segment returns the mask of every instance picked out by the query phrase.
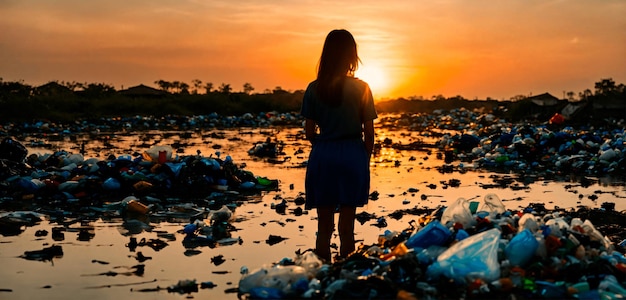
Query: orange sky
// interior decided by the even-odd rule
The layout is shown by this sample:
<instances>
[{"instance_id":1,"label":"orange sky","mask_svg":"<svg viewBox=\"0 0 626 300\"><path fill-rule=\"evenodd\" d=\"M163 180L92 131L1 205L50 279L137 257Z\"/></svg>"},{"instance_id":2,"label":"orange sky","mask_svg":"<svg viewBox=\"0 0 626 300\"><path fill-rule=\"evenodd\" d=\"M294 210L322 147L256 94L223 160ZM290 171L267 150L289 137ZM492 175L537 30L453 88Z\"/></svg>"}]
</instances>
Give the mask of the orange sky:
<instances>
[{"instance_id":1,"label":"orange sky","mask_svg":"<svg viewBox=\"0 0 626 300\"><path fill-rule=\"evenodd\" d=\"M218 1L214 0L89 0L2 0L0 4L0 76L5 81L21 81L34 86L55 80L110 84L119 89L143 83L154 87L157 79L190 83L194 78L213 83L215 87L227 82L236 91L243 90L243 83L249 83L259 92L279 86L287 90L303 89L315 76L316 66L325 35L333 28L346 28L354 34L364 66L360 76L370 82L376 98L386 98L441 95L451 97L508 99L514 96L548 92L560 98L567 91L593 90L594 83L604 78L612 78L617 83L626 83L626 2L621 0L541 0L475 0L403 1L259 0Z\"/></svg>"}]
</instances>

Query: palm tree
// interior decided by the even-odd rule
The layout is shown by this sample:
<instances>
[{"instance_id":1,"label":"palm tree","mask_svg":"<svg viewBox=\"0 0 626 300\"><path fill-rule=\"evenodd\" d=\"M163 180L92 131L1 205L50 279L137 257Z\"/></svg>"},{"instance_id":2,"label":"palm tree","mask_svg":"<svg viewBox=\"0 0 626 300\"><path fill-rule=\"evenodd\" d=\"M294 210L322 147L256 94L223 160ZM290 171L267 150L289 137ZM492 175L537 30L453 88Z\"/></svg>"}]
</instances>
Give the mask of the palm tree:
<instances>
[{"instance_id":1,"label":"palm tree","mask_svg":"<svg viewBox=\"0 0 626 300\"><path fill-rule=\"evenodd\" d=\"M202 85L202 81L198 79L194 79L193 78L192 83L194 87L193 94L197 94L199 89Z\"/></svg>"},{"instance_id":2,"label":"palm tree","mask_svg":"<svg viewBox=\"0 0 626 300\"><path fill-rule=\"evenodd\" d=\"M172 87L172 83L168 81L166 81L161 79L154 82L157 86L159 86L161 90L168 92Z\"/></svg>"},{"instance_id":3,"label":"palm tree","mask_svg":"<svg viewBox=\"0 0 626 300\"><path fill-rule=\"evenodd\" d=\"M179 93L184 94L189 94L189 84L188 84L184 82L180 82L179 85Z\"/></svg>"},{"instance_id":4,"label":"palm tree","mask_svg":"<svg viewBox=\"0 0 626 300\"><path fill-rule=\"evenodd\" d=\"M616 90L615 80L614 82L611 77L607 79L603 79L600 81L595 83L596 96L597 95L607 95Z\"/></svg>"},{"instance_id":5,"label":"palm tree","mask_svg":"<svg viewBox=\"0 0 626 300\"><path fill-rule=\"evenodd\" d=\"M243 85L243 89L244 93L249 94L253 91L254 91L254 87L249 83L246 83Z\"/></svg>"},{"instance_id":6,"label":"palm tree","mask_svg":"<svg viewBox=\"0 0 626 300\"><path fill-rule=\"evenodd\" d=\"M208 82L204 84L204 89L205 87L206 94L208 94L212 91L213 87L213 83L209 82Z\"/></svg>"},{"instance_id":7,"label":"palm tree","mask_svg":"<svg viewBox=\"0 0 626 300\"><path fill-rule=\"evenodd\" d=\"M230 85L231 84L222 83L218 89L221 93L228 94L230 93L232 89Z\"/></svg>"}]
</instances>

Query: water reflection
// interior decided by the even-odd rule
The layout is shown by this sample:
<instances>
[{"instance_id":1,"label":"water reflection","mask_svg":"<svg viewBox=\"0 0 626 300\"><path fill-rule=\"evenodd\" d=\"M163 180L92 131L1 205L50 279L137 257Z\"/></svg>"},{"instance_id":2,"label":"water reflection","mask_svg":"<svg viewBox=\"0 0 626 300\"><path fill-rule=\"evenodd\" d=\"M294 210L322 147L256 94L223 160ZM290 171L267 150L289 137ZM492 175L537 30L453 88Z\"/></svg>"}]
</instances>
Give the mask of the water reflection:
<instances>
[{"instance_id":1,"label":"water reflection","mask_svg":"<svg viewBox=\"0 0 626 300\"><path fill-rule=\"evenodd\" d=\"M113 207L128 195L109 201L110 209L99 211L95 206L82 206L78 215L67 215L61 210L42 211L49 215L47 220L34 213L25 223L0 227L2 237L0 245L3 287L12 289L10 299L41 297L49 299L64 299L71 297L152 299L166 297L167 287L173 287L172 291L187 293L185 288L190 281L206 283L198 292L198 297L222 298L237 285L242 267L254 268L313 247L315 232L315 215L302 210L305 168L309 145L303 141L300 128L284 128L270 129L242 128L238 129L181 132L175 131L151 131L134 133L84 134L69 137L33 136L23 141L31 153L49 153L62 149L101 159L126 155L137 156L156 145L172 145L175 150L173 156L198 155L217 158L231 157L237 165L257 175L276 180L281 184L277 189L250 195L229 193L217 197L191 201L183 197L149 198L164 195L136 194L147 205L154 205L149 213L121 213ZM358 211L357 240L367 244L375 242L386 229L401 230L443 205L449 205L459 198L480 199L491 193L498 195L508 209L524 208L532 203L543 203L547 207L575 207L579 205L599 207L606 202L613 202L617 211L626 210L626 191L612 179L606 178L580 180L574 176L548 179L530 174L501 174L444 164L443 154L433 147L438 132L426 134L414 131L380 127L378 134L378 150L372 162L372 193L369 204ZM280 148L279 155L255 155L272 149L263 148L269 142ZM226 205L233 215L212 218L211 212L218 211ZM50 258L54 265L41 263L30 259L18 259L23 256ZM45 229L52 235L36 234Z\"/></svg>"}]
</instances>

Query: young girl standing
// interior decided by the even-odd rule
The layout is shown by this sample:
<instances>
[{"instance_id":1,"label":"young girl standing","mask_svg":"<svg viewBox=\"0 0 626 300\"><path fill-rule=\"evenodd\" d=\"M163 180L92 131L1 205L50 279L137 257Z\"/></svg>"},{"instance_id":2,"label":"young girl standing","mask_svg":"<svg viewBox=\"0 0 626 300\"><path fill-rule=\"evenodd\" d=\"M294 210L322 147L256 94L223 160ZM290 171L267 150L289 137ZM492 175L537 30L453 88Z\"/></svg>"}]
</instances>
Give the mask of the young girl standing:
<instances>
[{"instance_id":1,"label":"young girl standing","mask_svg":"<svg viewBox=\"0 0 626 300\"><path fill-rule=\"evenodd\" d=\"M338 230L341 244L339 254L343 258L355 250L354 227L356 208L364 206L368 201L370 182L369 162L374 146L374 131L373 120L378 117L374 106L372 93L367 83L354 77L359 61L356 43L351 33L343 29L331 31L326 37L318 67L317 79L309 84L304 96L301 113L305 118L305 136L312 144L305 179L306 209L316 208L318 216L318 227L315 252L319 257L327 261L331 261L330 242L335 223L335 212L339 212Z\"/></svg>"}]
</instances>

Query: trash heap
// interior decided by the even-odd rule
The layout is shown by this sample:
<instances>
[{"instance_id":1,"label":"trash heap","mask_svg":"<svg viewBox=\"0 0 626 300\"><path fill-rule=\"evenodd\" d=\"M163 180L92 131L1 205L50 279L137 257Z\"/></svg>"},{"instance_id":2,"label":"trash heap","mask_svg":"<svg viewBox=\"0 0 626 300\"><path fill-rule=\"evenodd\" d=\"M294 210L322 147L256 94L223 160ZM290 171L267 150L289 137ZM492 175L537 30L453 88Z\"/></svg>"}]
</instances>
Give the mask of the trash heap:
<instances>
[{"instance_id":1,"label":"trash heap","mask_svg":"<svg viewBox=\"0 0 626 300\"><path fill-rule=\"evenodd\" d=\"M152 116L114 117L92 119L83 119L70 123L63 123L40 120L35 120L30 122L10 123L0 123L0 127L9 135L16 136L23 134L44 133L65 135L88 132L106 132L156 130L189 130L219 128L254 127L262 127L290 125L301 126L303 119L298 113L272 111L255 114L248 113L238 116L213 113L202 115L184 116L180 115Z\"/></svg>"},{"instance_id":2,"label":"trash heap","mask_svg":"<svg viewBox=\"0 0 626 300\"><path fill-rule=\"evenodd\" d=\"M29 205L36 207L49 206L70 211L87 207L101 208L110 206L110 201L131 196L136 201L125 201L124 205L133 204L147 206L148 202L139 200L151 199L157 202L175 202L185 200L197 200L202 201L213 198L238 197L278 188L278 181L255 175L245 169L245 165L236 165L230 156L218 157L195 155L182 156L174 155L171 146L154 146L144 152L131 155L111 156L104 159L88 158L62 150L49 154L28 154L26 149L18 142L6 137L0 144L0 205L23 209L32 208L20 206ZM217 208L226 203L216 204ZM145 209L137 206L138 210Z\"/></svg>"},{"instance_id":3,"label":"trash heap","mask_svg":"<svg viewBox=\"0 0 626 300\"><path fill-rule=\"evenodd\" d=\"M453 136L445 135L440 141L439 146L447 150L446 157L447 161L458 159L462 161L472 162L470 168L482 168L491 170L504 169L527 173L566 174L572 173L599 176L610 174L621 175L626 171L626 159L624 151L626 145L624 138L626 131L622 129L609 131L582 131L567 127L557 131L552 131L544 126L521 125L510 127L494 126L486 127L479 131L462 133Z\"/></svg>"},{"instance_id":4,"label":"trash heap","mask_svg":"<svg viewBox=\"0 0 626 300\"><path fill-rule=\"evenodd\" d=\"M441 150L442 157L448 165L455 161L460 161L454 168L459 170L476 169L485 169L495 171L512 171L520 173L536 173L548 176L573 173L581 175L601 176L606 175L622 175L626 173L625 141L626 131L623 121L608 128L586 124L579 124L575 127L562 124L541 123L535 122L513 124L493 114L459 108L446 111L437 109L431 114L409 114L386 116L379 119L379 125L383 127L407 128L419 132L424 136L438 138L435 146ZM401 147L406 145L395 145Z\"/></svg>"},{"instance_id":5,"label":"trash heap","mask_svg":"<svg viewBox=\"0 0 626 300\"><path fill-rule=\"evenodd\" d=\"M507 210L500 199L493 193L478 201L470 201L460 198L447 208L437 209L400 232L388 230L372 245L362 245L346 258L337 258L334 263L322 262L312 251L296 252L295 258L285 258L278 262L264 266L251 272L246 267L242 267L242 277L239 282L239 297L256 299L297 298L350 299L528 299L544 298L557 299L622 299L626 294L626 259L622 242L615 245L590 222L588 210L558 210L548 211L540 204L534 204L520 211ZM624 214L599 210L599 214Z\"/></svg>"}]
</instances>

